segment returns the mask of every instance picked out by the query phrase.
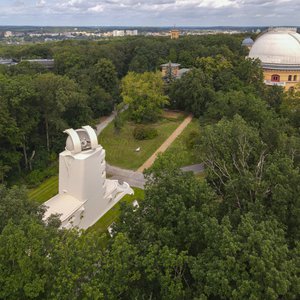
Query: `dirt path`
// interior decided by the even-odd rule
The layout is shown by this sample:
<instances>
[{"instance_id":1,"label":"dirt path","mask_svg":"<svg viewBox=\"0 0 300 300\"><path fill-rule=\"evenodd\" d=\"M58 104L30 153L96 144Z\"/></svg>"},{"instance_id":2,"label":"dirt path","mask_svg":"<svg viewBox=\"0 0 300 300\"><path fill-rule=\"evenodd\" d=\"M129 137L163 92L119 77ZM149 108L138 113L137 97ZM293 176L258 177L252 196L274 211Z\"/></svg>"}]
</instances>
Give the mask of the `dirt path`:
<instances>
[{"instance_id":1,"label":"dirt path","mask_svg":"<svg viewBox=\"0 0 300 300\"><path fill-rule=\"evenodd\" d=\"M166 150L182 132L186 127L192 120L193 116L191 115L190 115L184 119L184 120L175 130L165 141L154 153L142 166L137 169L137 172L142 172L146 169L150 167L154 162L158 154L161 153L165 152Z\"/></svg>"}]
</instances>

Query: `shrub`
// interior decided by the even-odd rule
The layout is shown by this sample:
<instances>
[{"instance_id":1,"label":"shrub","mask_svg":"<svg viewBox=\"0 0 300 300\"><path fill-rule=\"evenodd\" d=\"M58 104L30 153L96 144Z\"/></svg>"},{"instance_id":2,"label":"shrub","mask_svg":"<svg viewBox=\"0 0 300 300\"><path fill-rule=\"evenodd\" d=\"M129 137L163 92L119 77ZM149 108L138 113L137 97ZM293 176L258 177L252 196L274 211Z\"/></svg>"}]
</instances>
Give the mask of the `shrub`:
<instances>
[{"instance_id":1,"label":"shrub","mask_svg":"<svg viewBox=\"0 0 300 300\"><path fill-rule=\"evenodd\" d=\"M30 187L33 186L39 185L42 181L44 178L44 176L43 171L39 170L35 170L31 172L27 177L27 182Z\"/></svg>"},{"instance_id":2,"label":"shrub","mask_svg":"<svg viewBox=\"0 0 300 300\"><path fill-rule=\"evenodd\" d=\"M26 177L26 182L29 188L35 187L42 183L44 180L48 178L57 174L58 172L58 166L59 165L55 164L51 166L42 170L41 169L37 169L30 172Z\"/></svg>"},{"instance_id":3,"label":"shrub","mask_svg":"<svg viewBox=\"0 0 300 300\"><path fill-rule=\"evenodd\" d=\"M152 127L149 127L141 125L135 127L133 133L134 138L138 140L144 140L151 139L155 138L158 134L157 130L156 129Z\"/></svg>"},{"instance_id":4,"label":"shrub","mask_svg":"<svg viewBox=\"0 0 300 300\"><path fill-rule=\"evenodd\" d=\"M194 130L190 132L188 136L185 140L186 145L188 149L192 150L197 143L197 139L199 138L199 132L198 132L195 130Z\"/></svg>"}]
</instances>

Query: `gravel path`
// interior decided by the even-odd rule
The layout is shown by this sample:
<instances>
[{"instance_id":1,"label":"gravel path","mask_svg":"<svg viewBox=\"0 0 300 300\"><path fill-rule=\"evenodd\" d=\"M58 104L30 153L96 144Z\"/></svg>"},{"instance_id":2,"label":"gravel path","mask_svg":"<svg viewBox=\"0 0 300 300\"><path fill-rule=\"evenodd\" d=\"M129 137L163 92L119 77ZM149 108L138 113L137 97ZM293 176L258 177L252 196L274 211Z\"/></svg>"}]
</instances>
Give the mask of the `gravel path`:
<instances>
[{"instance_id":1,"label":"gravel path","mask_svg":"<svg viewBox=\"0 0 300 300\"><path fill-rule=\"evenodd\" d=\"M191 121L192 119L192 115L190 115L184 119L184 120L175 130L165 141L146 162L136 171L129 170L110 165L106 162L106 173L112 177L109 178L118 180L125 181L132 187L137 187L143 189L145 184L145 179L143 173L145 169L150 167L154 162L158 154L164 152L174 141L182 132ZM116 113L112 113L111 115L102 122L96 126L96 132L98 136L103 129L107 126L115 119ZM197 174L203 172L204 169L203 164L194 164L196 165L187 166L180 168L184 171L191 171Z\"/></svg>"},{"instance_id":2,"label":"gravel path","mask_svg":"<svg viewBox=\"0 0 300 300\"><path fill-rule=\"evenodd\" d=\"M141 172L141 173L146 169L152 166L158 154L161 153L165 152L166 150L182 132L192 120L193 116L191 115L190 115L184 119L184 120L175 130L165 141L154 153L142 166L138 168L137 172Z\"/></svg>"}]
</instances>

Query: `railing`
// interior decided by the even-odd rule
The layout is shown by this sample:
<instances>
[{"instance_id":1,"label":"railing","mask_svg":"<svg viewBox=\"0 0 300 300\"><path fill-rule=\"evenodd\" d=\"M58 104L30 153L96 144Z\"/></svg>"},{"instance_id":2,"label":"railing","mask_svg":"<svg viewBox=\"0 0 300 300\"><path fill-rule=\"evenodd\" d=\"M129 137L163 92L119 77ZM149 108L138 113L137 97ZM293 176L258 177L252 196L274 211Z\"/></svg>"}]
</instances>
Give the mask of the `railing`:
<instances>
[{"instance_id":1,"label":"railing","mask_svg":"<svg viewBox=\"0 0 300 300\"><path fill-rule=\"evenodd\" d=\"M264 83L267 85L278 86L282 86L282 87L286 86L286 82L276 82L269 80L264 80Z\"/></svg>"}]
</instances>

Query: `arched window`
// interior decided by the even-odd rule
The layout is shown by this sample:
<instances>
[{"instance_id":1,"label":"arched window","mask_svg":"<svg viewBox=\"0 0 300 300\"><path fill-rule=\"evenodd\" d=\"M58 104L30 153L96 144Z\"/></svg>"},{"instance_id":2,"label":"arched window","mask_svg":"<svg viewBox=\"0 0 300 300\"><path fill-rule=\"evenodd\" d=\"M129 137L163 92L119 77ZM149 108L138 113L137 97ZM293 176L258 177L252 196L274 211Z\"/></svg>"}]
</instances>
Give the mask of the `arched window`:
<instances>
[{"instance_id":1,"label":"arched window","mask_svg":"<svg viewBox=\"0 0 300 300\"><path fill-rule=\"evenodd\" d=\"M280 75L276 74L273 74L271 77L271 81L276 82L280 82Z\"/></svg>"},{"instance_id":2,"label":"arched window","mask_svg":"<svg viewBox=\"0 0 300 300\"><path fill-rule=\"evenodd\" d=\"M288 81L292 81L292 75L289 75L288 77Z\"/></svg>"},{"instance_id":3,"label":"arched window","mask_svg":"<svg viewBox=\"0 0 300 300\"><path fill-rule=\"evenodd\" d=\"M294 75L294 81L297 81L297 75Z\"/></svg>"}]
</instances>

